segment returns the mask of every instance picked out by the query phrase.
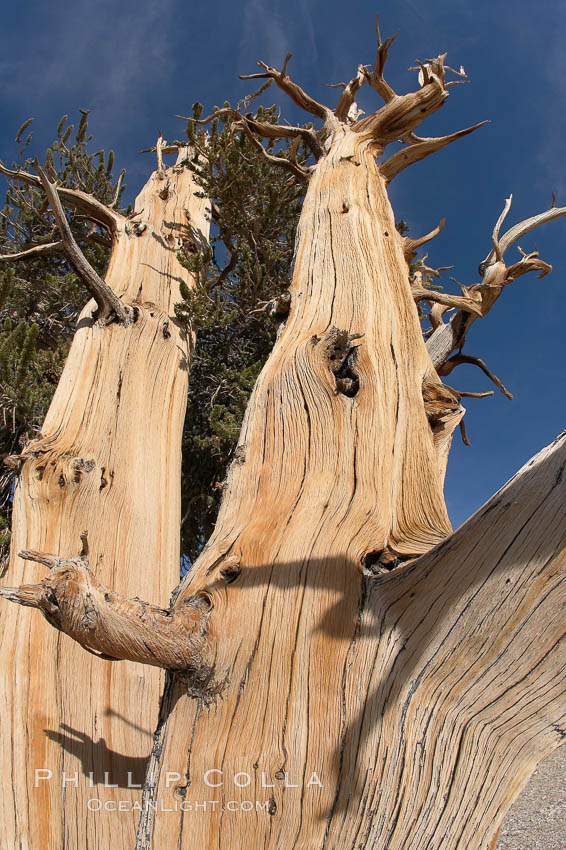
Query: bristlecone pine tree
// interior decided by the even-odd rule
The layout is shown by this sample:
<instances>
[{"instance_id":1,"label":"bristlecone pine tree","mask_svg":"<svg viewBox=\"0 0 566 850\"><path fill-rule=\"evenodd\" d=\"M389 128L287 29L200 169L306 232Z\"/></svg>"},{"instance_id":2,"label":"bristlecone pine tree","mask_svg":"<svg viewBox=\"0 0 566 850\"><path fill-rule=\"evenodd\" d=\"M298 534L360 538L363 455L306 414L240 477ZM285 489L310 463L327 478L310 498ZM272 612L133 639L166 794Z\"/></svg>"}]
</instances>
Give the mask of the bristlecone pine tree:
<instances>
[{"instance_id":1,"label":"bristlecone pine tree","mask_svg":"<svg viewBox=\"0 0 566 850\"><path fill-rule=\"evenodd\" d=\"M455 296L428 287L425 268L412 268L416 249L436 234L412 240L397 233L386 186L400 171L476 128L433 139L414 134L421 122L441 107L452 84L443 55L420 65L418 91L398 96L383 77L390 41L380 39L374 67L360 66L333 109L317 102L281 71L264 65L253 77L273 81L323 126L292 127L225 108L214 113L272 165L307 184L288 295L269 307L281 322L275 345L253 388L212 536L165 608L179 565L179 483L182 422L194 336L177 315L190 312L190 291L207 255L207 202L193 182L194 161L207 161L204 138L190 122L191 152L180 146L177 165L163 169L163 139L156 144L158 164L129 218L80 189L56 186L48 169L2 170L8 177L44 192L64 250L95 299L84 308L59 385L40 434L9 460L19 468L14 497L10 587L0 591L6 599L41 611L47 621L16 605L3 612L2 764L5 848L264 848L418 850L489 847L505 811L538 762L563 740L565 711L563 624L566 523L563 508L566 440L563 434L532 460L457 532L452 534L441 490L451 437L464 415L460 394L440 381L462 362L484 363L461 353L471 324L488 313L505 286L528 271L550 271L535 252L508 266L504 254L524 233L566 212L555 207L500 233L510 199L492 232L492 250L480 267L481 280ZM113 246L104 280L77 246L61 204L105 227ZM360 119L355 94L367 82L386 102L375 113ZM147 731L157 724L142 789L104 788L104 778L124 787L148 753ZM416 303L429 303L432 332L424 341ZM285 156L262 140L292 139ZM157 721L158 667L167 672ZM400 139L405 145L387 158L383 149Z\"/></svg>"}]
</instances>

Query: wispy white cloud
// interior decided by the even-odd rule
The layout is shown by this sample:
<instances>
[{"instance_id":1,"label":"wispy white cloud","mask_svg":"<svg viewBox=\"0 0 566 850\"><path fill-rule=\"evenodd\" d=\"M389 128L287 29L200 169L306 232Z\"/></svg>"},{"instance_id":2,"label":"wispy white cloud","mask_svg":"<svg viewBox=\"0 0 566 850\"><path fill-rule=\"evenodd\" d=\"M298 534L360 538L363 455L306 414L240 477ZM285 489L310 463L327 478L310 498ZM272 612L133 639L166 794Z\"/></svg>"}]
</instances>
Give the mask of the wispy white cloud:
<instances>
[{"instance_id":1,"label":"wispy white cloud","mask_svg":"<svg viewBox=\"0 0 566 850\"><path fill-rule=\"evenodd\" d=\"M290 45L289 34L282 17L273 3L268 4L265 0L247 0L243 10L242 30L239 48L241 63L249 62L251 57L255 56L259 50L267 63L279 64L289 51Z\"/></svg>"},{"instance_id":2,"label":"wispy white cloud","mask_svg":"<svg viewBox=\"0 0 566 850\"><path fill-rule=\"evenodd\" d=\"M316 40L315 31L312 12L313 8L313 0L300 0L300 4L302 21L302 29L307 40L311 59L313 64L317 64L319 56Z\"/></svg>"},{"instance_id":3,"label":"wispy white cloud","mask_svg":"<svg viewBox=\"0 0 566 850\"><path fill-rule=\"evenodd\" d=\"M76 105L93 107L104 105L105 112L115 112L127 103L129 108L135 108L142 98L145 78L159 79L165 73L167 53L168 12L177 0L160 0L160 4L115 3L110 0L100 0L95 5L89 0L75 0L71 7L55 4L45 19L35 20L40 31L34 41L34 52L30 54L21 51L0 64L0 81L5 99L25 99L32 109L44 99L62 95L72 103L74 93L81 96L81 103Z\"/></svg>"}]
</instances>

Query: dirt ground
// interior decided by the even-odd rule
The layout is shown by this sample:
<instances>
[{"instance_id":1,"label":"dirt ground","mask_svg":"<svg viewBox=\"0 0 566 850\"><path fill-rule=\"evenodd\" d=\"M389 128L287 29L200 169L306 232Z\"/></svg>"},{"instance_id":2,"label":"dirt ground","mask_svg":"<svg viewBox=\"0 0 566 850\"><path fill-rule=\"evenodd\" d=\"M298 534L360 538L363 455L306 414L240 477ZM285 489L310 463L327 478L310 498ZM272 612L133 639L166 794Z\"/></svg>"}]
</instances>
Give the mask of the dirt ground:
<instances>
[{"instance_id":1,"label":"dirt ground","mask_svg":"<svg viewBox=\"0 0 566 850\"><path fill-rule=\"evenodd\" d=\"M556 750L540 765L527 786L506 815L495 850L566 850L566 744Z\"/></svg>"}]
</instances>

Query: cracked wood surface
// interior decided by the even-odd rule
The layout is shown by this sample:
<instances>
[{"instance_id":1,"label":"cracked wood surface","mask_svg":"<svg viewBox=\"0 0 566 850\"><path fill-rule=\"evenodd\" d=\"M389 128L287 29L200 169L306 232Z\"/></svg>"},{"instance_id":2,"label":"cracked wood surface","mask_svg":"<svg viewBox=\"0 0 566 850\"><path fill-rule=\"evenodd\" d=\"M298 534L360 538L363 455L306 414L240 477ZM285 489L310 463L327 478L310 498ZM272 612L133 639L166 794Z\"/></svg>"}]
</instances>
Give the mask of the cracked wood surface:
<instances>
[{"instance_id":1,"label":"cracked wood surface","mask_svg":"<svg viewBox=\"0 0 566 850\"><path fill-rule=\"evenodd\" d=\"M113 323L105 326L92 320L93 300L83 310L65 368L39 438L27 445L15 491L12 556L5 582L14 586L42 580L46 569L16 556L22 548L56 553L63 558L73 558L80 548L80 533L88 529L91 568L98 581L127 597L139 594L163 607L178 579L180 494L180 442L193 340L179 331L173 313L181 279L192 285L176 256L188 224L207 233L203 200L195 196L191 173L180 164L166 171L169 189L166 199L159 196L165 181L154 173L136 200L136 216L131 222L108 210L115 227L114 245L105 283L138 314L135 323L126 327ZM87 834L90 845L128 847L134 844L136 815L87 811L88 798L138 800L141 791L126 788L129 771L132 783L142 783L145 760L150 752L163 676L158 670L125 661L118 664L94 658L27 608L2 604L1 646L2 848L84 848ZM34 787L35 769L52 770L53 778ZM61 787L62 771L71 779L78 770L78 786ZM105 775L121 789L103 787Z\"/></svg>"},{"instance_id":2,"label":"cracked wood surface","mask_svg":"<svg viewBox=\"0 0 566 850\"><path fill-rule=\"evenodd\" d=\"M243 425L238 456L231 467L215 533L174 603L204 589L214 602L210 620L223 630L216 649L216 679L226 683L220 698L208 706L180 694L162 736L161 777L154 794L166 807L182 800L218 800L219 811L171 816L153 812L142 818L137 847L323 847L325 830L342 809L335 811L338 792L352 776L342 773L345 742L368 695L365 684L348 674L359 659L360 646L376 646L371 634L361 637L362 618L367 617L367 578L362 576L362 562L378 550L391 550L391 561L425 552L451 532L441 489L445 458L430 427L422 394L423 381L440 384L425 347L409 283L403 247L370 142L358 132L338 133L326 157L314 169L301 217L289 313L284 330L256 385ZM271 814L247 815L220 812L222 801L256 799L268 803ZM286 771L290 782L302 785L317 772L325 788L281 788ZM209 769L225 771L225 789L207 787L204 776ZM252 788L235 789L232 778L240 770L254 777ZM368 738L360 744L360 765L371 758ZM276 789L260 789L262 774ZM354 375L360 386L339 385ZM228 559L232 565L228 580L222 573ZM167 777L177 773L182 779L172 784Z\"/></svg>"},{"instance_id":3,"label":"cracked wood surface","mask_svg":"<svg viewBox=\"0 0 566 850\"><path fill-rule=\"evenodd\" d=\"M172 601L169 616L176 618L190 599L206 599L214 642L214 688L205 690L168 672L143 791L144 810L137 829L136 849L212 847L228 850L244 846L312 850L458 850L489 847L505 811L539 760L563 740L565 707L563 624L566 522L563 511L566 440L564 434L529 463L455 534L451 533L441 490L451 434L463 415L459 393L442 385L434 367L442 365L423 343L405 258L410 245L397 234L386 191L387 162L378 167L375 156L398 137L416 148L423 143L413 132L425 116L438 110L448 95L443 55L420 65L421 91L398 97L382 77L390 40L381 42L374 71L357 75L334 112L309 98L285 73L260 63L266 76L325 123L324 156L302 176L311 178L300 223L288 318L250 400L214 535ZM549 271L534 253L507 269L496 237L510 200L493 233L495 261L487 257L481 283L463 293L477 293L485 316L506 283L529 270ZM132 819L103 819L84 825L97 847L122 842ZM353 95L366 78L386 101L386 106L358 121ZM446 326L464 338L472 314L460 311L461 327ZM249 800L258 801L262 810L240 808ZM139 468L132 482L150 484ZM50 604L48 579L40 586ZM111 649L98 634L96 648Z\"/></svg>"},{"instance_id":4,"label":"cracked wood surface","mask_svg":"<svg viewBox=\"0 0 566 850\"><path fill-rule=\"evenodd\" d=\"M446 431L429 421L426 401L437 379L419 332L400 239L371 151L347 133L338 137L311 179L301 221L288 321L252 395L215 533L184 584L176 604L194 592L207 591L214 604L210 619L223 628L216 655L216 677L226 682L220 699L206 701L189 698L180 687L168 704L170 718L160 725L160 745L151 762L144 798L176 813L146 812L139 823L137 850L172 846L257 847L395 850L485 850L508 808L539 760L561 742L566 704L564 679L565 523L563 508L566 441L563 436L533 460L457 533L450 535L442 498L442 476L451 433L461 415L453 391L439 386L440 400L446 394ZM340 391L335 378L356 335L356 358L349 363L360 384L353 397ZM258 800L262 811L237 810ZM405 566L402 558L428 552Z\"/></svg>"}]
</instances>

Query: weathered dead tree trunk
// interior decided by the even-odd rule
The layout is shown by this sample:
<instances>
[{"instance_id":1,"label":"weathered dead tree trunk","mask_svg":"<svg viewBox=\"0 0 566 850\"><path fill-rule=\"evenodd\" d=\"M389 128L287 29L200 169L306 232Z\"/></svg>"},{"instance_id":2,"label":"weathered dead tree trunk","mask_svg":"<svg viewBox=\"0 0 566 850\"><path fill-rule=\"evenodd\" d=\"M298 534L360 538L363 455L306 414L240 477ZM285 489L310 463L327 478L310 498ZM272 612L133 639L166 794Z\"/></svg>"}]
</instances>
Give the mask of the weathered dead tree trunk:
<instances>
[{"instance_id":1,"label":"weathered dead tree trunk","mask_svg":"<svg viewBox=\"0 0 566 850\"><path fill-rule=\"evenodd\" d=\"M312 170L300 226L289 317L250 403L215 533L176 601L203 591L211 596L218 632L215 674L222 699L168 698L170 714L159 751L150 766L137 848L176 846L343 848L421 848L486 847L505 810L538 761L561 740L564 703L560 655L561 559L566 524L556 516L564 442L542 456L460 532L451 538L441 490L452 430L463 416L459 394L439 385L435 364L422 339L407 262L420 241L400 238L385 189L397 159L375 164L387 141L407 138L405 165L424 143L428 154L447 143L446 139L421 141L411 133L424 117L439 108L447 95L442 57L424 68L421 91L398 98L383 80L384 45L372 74L364 70L348 85L334 114L308 97L283 74L264 69L295 100L326 122L326 148ZM352 95L365 77L385 96L386 106L371 117L356 122ZM484 279L477 289L443 305L471 309L491 284ZM151 811L150 801L179 812L176 817ZM506 278L501 252L497 256L498 283ZM262 128L242 120L244 131L262 134ZM412 560L446 537L429 555ZM539 505L549 507L542 525ZM529 257L521 271L537 267Z\"/></svg>"},{"instance_id":2,"label":"weathered dead tree trunk","mask_svg":"<svg viewBox=\"0 0 566 850\"><path fill-rule=\"evenodd\" d=\"M151 613L161 632L148 660L170 670L145 783L136 849L188 847L419 850L487 847L504 813L534 767L563 738L566 707L562 610L565 599L564 436L535 458L458 532L452 535L441 490L452 433L464 414L460 393L442 384L438 375L458 364L447 359L462 343L472 318L485 315L504 286L525 270L546 268L534 254L507 268L502 255L520 231L499 238L500 219L493 233L494 253L484 263L481 282L455 297L429 290L408 267L417 246L427 241L400 238L387 195L387 183L403 168L475 129L436 139L421 139L413 133L423 119L441 107L449 92L443 55L421 66L419 91L398 97L382 76L390 40L380 45L374 69L360 68L333 111L312 99L285 74L265 66L257 77L273 79L293 100L324 123L321 131L281 127L279 135L295 135L308 145L317 161L310 169L264 152L259 137L273 137L274 128L240 115L240 126L265 157L310 182L300 223L288 319L252 395L213 536L165 614ZM3 595L58 617L55 626L77 637L76 617L89 591L98 621L113 631L111 640L95 628L86 646L118 657L139 658L137 619L129 601L114 598L87 573L84 559L46 561L53 571L39 586L3 591ZM420 299L440 306L433 316L437 335L450 334L441 355L423 341L415 304ZM384 107L359 121L353 97L366 81L385 99ZM456 308L466 329L443 324L442 308ZM387 144L403 138L407 146L384 162L377 162ZM182 657L170 660L171 638ZM107 844L93 832L92 848ZM179 647L179 630L185 629L187 641Z\"/></svg>"},{"instance_id":3,"label":"weathered dead tree trunk","mask_svg":"<svg viewBox=\"0 0 566 850\"><path fill-rule=\"evenodd\" d=\"M37 566L35 552L24 552L28 560L17 557L20 550L40 550L71 559L81 548L81 532L88 532L88 556L95 579L132 598L141 590L157 604L167 605L179 574L180 444L193 340L176 325L172 306L179 300L179 280L193 284L176 257L182 242L208 232L203 200L196 196L191 172L183 165L183 151L176 166L153 174L136 201L135 214L128 219L79 192L55 188L39 170L67 246L71 239L59 202L73 205L111 231L113 247L105 283L71 251L70 256L99 303L90 302L83 311L62 377L39 437L24 448L14 497L13 542L7 581L29 585L45 576L45 565ZM157 715L162 676L158 670L129 663L117 664L91 656L33 612L17 606L2 606L1 666L2 784L2 848L79 848L99 846L131 847L134 842L136 814L89 810L88 799L135 801L140 792L127 786L142 782ZM76 612L77 634L86 646L99 626L96 597L87 595ZM50 593L47 619L56 625L64 609L64 597ZM16 174L15 179L39 182L33 175ZM147 632L155 633L150 610ZM129 603L140 612L142 604Z\"/></svg>"}]
</instances>

